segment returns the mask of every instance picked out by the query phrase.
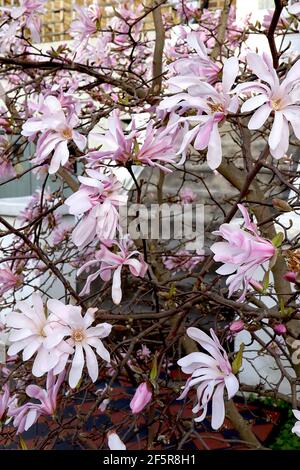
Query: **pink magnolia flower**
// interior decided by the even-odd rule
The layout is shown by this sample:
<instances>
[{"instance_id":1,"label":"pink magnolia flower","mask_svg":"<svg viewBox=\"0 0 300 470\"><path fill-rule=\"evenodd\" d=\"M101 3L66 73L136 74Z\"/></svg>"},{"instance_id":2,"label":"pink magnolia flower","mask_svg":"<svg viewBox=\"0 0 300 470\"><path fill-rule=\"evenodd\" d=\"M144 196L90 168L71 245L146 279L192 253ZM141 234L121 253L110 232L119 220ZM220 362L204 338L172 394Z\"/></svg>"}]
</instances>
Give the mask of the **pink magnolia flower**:
<instances>
[{"instance_id":1,"label":"pink magnolia flower","mask_svg":"<svg viewBox=\"0 0 300 470\"><path fill-rule=\"evenodd\" d=\"M273 66L271 57L265 53L261 56L250 52L247 56L247 63L252 72L262 81L260 82L250 82L241 84L236 87L235 92L240 93L252 91L259 93L245 101L241 108L241 112L250 112L256 109L248 124L249 129L254 130L261 128L272 113L274 117L272 128L268 140L271 155L278 159L283 157L288 150L289 144L289 127L288 123L290 123L297 138L300 139L300 106L296 104L300 101L298 89L296 87L300 80L300 61L297 61L291 68L284 79L281 83Z\"/></svg>"},{"instance_id":2,"label":"pink magnolia flower","mask_svg":"<svg viewBox=\"0 0 300 470\"><path fill-rule=\"evenodd\" d=\"M68 381L71 388L76 387L81 378L84 366L86 361L88 373L93 383L98 379L99 370L97 358L92 348L96 348L96 352L105 362L110 362L110 354L104 346L101 340L109 335L113 326L107 323L100 323L93 327L91 326L95 319L94 315L98 308L89 308L83 317L79 306L65 305L61 302L55 299L49 299L47 304L48 308L53 315L53 322L57 319L56 327L53 330L53 334L48 336L46 342L49 349L55 348L64 340L74 353L72 360ZM60 364L54 370L54 374L64 369L70 354L66 353L61 359Z\"/></svg>"},{"instance_id":3,"label":"pink magnolia flower","mask_svg":"<svg viewBox=\"0 0 300 470\"><path fill-rule=\"evenodd\" d=\"M151 355L151 351L149 349L146 345L142 344L141 347L142 348L137 351L137 356L139 359L146 360L150 359Z\"/></svg>"},{"instance_id":4,"label":"pink magnolia flower","mask_svg":"<svg viewBox=\"0 0 300 470\"><path fill-rule=\"evenodd\" d=\"M140 38L140 34L143 27L143 21L135 21L141 16L143 8L141 4L135 5L131 4L127 2L120 3L115 9L115 13L107 25L111 29L113 30L113 42L118 45L124 46L127 43L133 43L129 35L129 29L131 32L131 36L135 42L139 42ZM134 11L130 8L134 6Z\"/></svg>"},{"instance_id":5,"label":"pink magnolia flower","mask_svg":"<svg viewBox=\"0 0 300 470\"><path fill-rule=\"evenodd\" d=\"M20 313L15 311L7 315L6 320L6 326L12 328L8 339L12 343L8 350L8 355L12 356L23 350L23 360L27 362L36 352L36 356L33 363L32 374L38 377L42 375L55 367L59 360L61 354L58 348L49 350L46 346L47 337L53 332L53 323L51 326L44 310L42 299L38 293L32 293L32 305L27 301L17 301L16 308Z\"/></svg>"},{"instance_id":6,"label":"pink magnolia flower","mask_svg":"<svg viewBox=\"0 0 300 470\"><path fill-rule=\"evenodd\" d=\"M54 246L59 244L63 241L67 239L72 229L72 227L68 225L63 225L61 224L54 227L52 233L52 241Z\"/></svg>"},{"instance_id":7,"label":"pink magnolia flower","mask_svg":"<svg viewBox=\"0 0 300 470\"><path fill-rule=\"evenodd\" d=\"M120 118L119 110L113 110L108 119L108 131L103 135L98 133L94 133L98 143L105 146L105 150L90 151L86 156L88 161L92 163L106 159L111 159L119 163L125 163L131 159L133 150L134 138L138 136L138 132L135 128L135 124L133 121L132 130L126 135L124 132Z\"/></svg>"},{"instance_id":8,"label":"pink magnolia flower","mask_svg":"<svg viewBox=\"0 0 300 470\"><path fill-rule=\"evenodd\" d=\"M147 264L137 250L130 251L131 242L126 238L118 242L114 242L114 245L120 250L114 253L108 249L108 247L102 244L101 249L95 253L95 259L91 260L86 263L78 270L77 275L79 275L88 268L94 265L100 264L100 268L87 277L86 283L79 295L84 295L89 293L91 284L99 275L103 281L109 281L112 274L112 299L114 303L118 305L122 301L121 278L121 274L123 267L128 266L129 270L134 277L144 277L148 268Z\"/></svg>"},{"instance_id":9,"label":"pink magnolia flower","mask_svg":"<svg viewBox=\"0 0 300 470\"><path fill-rule=\"evenodd\" d=\"M121 164L125 164L129 161L136 165L145 165L159 168L166 173L172 171L161 164L164 163L175 164L176 153L178 146L178 138L174 140L174 135L165 128L161 130L155 130L153 121L149 121L146 130L145 135L141 132L137 131L134 118L131 126L131 130L126 136L123 130L120 118L118 111L114 110L108 120L108 131L103 135L95 134L100 145L104 144L106 148L94 151L90 151L86 156L88 161L94 164L105 159L109 158Z\"/></svg>"},{"instance_id":10,"label":"pink magnolia flower","mask_svg":"<svg viewBox=\"0 0 300 470\"><path fill-rule=\"evenodd\" d=\"M86 147L86 138L73 128L80 124L78 117L73 113L66 117L65 113L59 100L53 96L47 96L44 100L41 96L40 110L40 116L29 118L23 125L21 134L30 138L34 139L37 133L41 133L37 142L36 157L33 161L37 163L43 163L54 150L50 163L49 173L53 174L57 172L60 166L65 166L69 159L69 154L68 143L72 140L81 151Z\"/></svg>"},{"instance_id":11,"label":"pink magnolia flower","mask_svg":"<svg viewBox=\"0 0 300 470\"><path fill-rule=\"evenodd\" d=\"M2 390L0 394L0 422L2 421L6 411L11 401L10 393L9 388L7 382L2 388Z\"/></svg>"},{"instance_id":12,"label":"pink magnolia flower","mask_svg":"<svg viewBox=\"0 0 300 470\"><path fill-rule=\"evenodd\" d=\"M270 9L264 14L264 15L262 23L263 29L264 27L267 31L268 30L271 24L272 19L274 14L274 10ZM284 29L288 27L289 25L289 21L281 15L277 24L277 28Z\"/></svg>"},{"instance_id":13,"label":"pink magnolia flower","mask_svg":"<svg viewBox=\"0 0 300 470\"><path fill-rule=\"evenodd\" d=\"M16 21L13 22L14 28L22 28L26 27L30 30L32 39L35 42L40 42L41 17L37 16L46 12L45 6L46 0L19 0L19 5L11 8L6 7L2 7L1 10L9 14L11 18Z\"/></svg>"},{"instance_id":14,"label":"pink magnolia flower","mask_svg":"<svg viewBox=\"0 0 300 470\"><path fill-rule=\"evenodd\" d=\"M288 9L288 11L289 13L297 16L298 15L300 15L300 2L292 2L292 0L289 0Z\"/></svg>"},{"instance_id":15,"label":"pink magnolia flower","mask_svg":"<svg viewBox=\"0 0 300 470\"><path fill-rule=\"evenodd\" d=\"M152 167L159 167L163 172L168 173L173 171L160 163L166 163L175 164L177 139L174 140L172 134L167 132L167 128L161 131L154 131L153 123L151 120L147 126L145 137L143 143L137 150L133 158L133 163L138 165L143 164Z\"/></svg>"},{"instance_id":16,"label":"pink magnolia flower","mask_svg":"<svg viewBox=\"0 0 300 470\"><path fill-rule=\"evenodd\" d=\"M116 432L112 431L107 434L108 438L108 446L110 450L126 450L126 446L125 445L120 438Z\"/></svg>"},{"instance_id":17,"label":"pink magnolia flower","mask_svg":"<svg viewBox=\"0 0 300 470\"><path fill-rule=\"evenodd\" d=\"M180 201L181 199L182 204L188 204L193 202L197 199L197 195L191 188L185 187L186 188L182 188L179 193Z\"/></svg>"},{"instance_id":18,"label":"pink magnolia flower","mask_svg":"<svg viewBox=\"0 0 300 470\"><path fill-rule=\"evenodd\" d=\"M151 400L152 398L152 392L149 388L148 384L146 382L142 382L138 387L135 392L134 396L131 401L130 403L130 407L133 414L136 414L141 412L147 405Z\"/></svg>"},{"instance_id":19,"label":"pink magnolia flower","mask_svg":"<svg viewBox=\"0 0 300 470\"><path fill-rule=\"evenodd\" d=\"M212 428L216 430L222 426L225 416L224 396L225 386L227 391L228 399L231 399L237 392L239 388L238 380L232 372L232 369L226 353L212 329L210 329L210 337L198 328L191 327L187 329L187 335L198 343L204 349L210 354L194 352L179 360L178 363L184 373L192 375L187 381L183 391L179 399L183 399L192 387L197 387L197 405L192 409L193 413L203 412L194 420L199 423L206 418L208 402L212 399Z\"/></svg>"},{"instance_id":20,"label":"pink magnolia flower","mask_svg":"<svg viewBox=\"0 0 300 470\"><path fill-rule=\"evenodd\" d=\"M6 292L13 288L21 285L23 281L23 276L19 274L15 274L9 267L3 267L5 268L0 268L0 296L1 296Z\"/></svg>"},{"instance_id":21,"label":"pink magnolia flower","mask_svg":"<svg viewBox=\"0 0 300 470\"><path fill-rule=\"evenodd\" d=\"M69 206L69 213L75 215L84 215L72 234L72 239L75 245L82 248L92 241L96 236L101 240L111 240L115 238L117 228L119 221L118 207L127 203L127 195L122 194L122 185L113 174L106 174L98 171L87 169L86 172L88 177L79 176L78 178L81 184L79 190L66 199L65 204Z\"/></svg>"},{"instance_id":22,"label":"pink magnolia flower","mask_svg":"<svg viewBox=\"0 0 300 470\"><path fill-rule=\"evenodd\" d=\"M270 241L265 239L260 236L256 225L251 222L247 210L242 204L237 205L243 216L245 224L245 229L242 229L233 223L221 225L218 231L212 233L221 236L225 241L217 242L212 245L211 250L214 254L214 261L225 263L216 272L222 275L232 274L227 279L226 283L229 288L229 297L236 291L242 287L243 291L238 301L244 300L246 291L254 274L258 267L270 260L276 254L276 249Z\"/></svg>"},{"instance_id":23,"label":"pink magnolia flower","mask_svg":"<svg viewBox=\"0 0 300 470\"><path fill-rule=\"evenodd\" d=\"M193 145L196 150L203 150L207 147L207 162L210 168L214 170L220 165L222 158L221 138L219 132L219 124L223 122L228 113L236 113L238 108L238 100L236 96L232 96L230 92L239 71L239 65L237 57L231 57L224 62L223 71L222 82L217 89L212 86L208 83L204 82L193 76L175 77L169 80L170 83L182 89L188 91L178 93L163 100L159 106L160 109L164 109L169 111L173 111L177 108L182 108L183 112L192 109L197 109L198 115L183 117L179 120L197 124L191 130L185 133L178 154L183 154L180 163L184 162L189 144L194 141Z\"/></svg>"},{"instance_id":24,"label":"pink magnolia flower","mask_svg":"<svg viewBox=\"0 0 300 470\"><path fill-rule=\"evenodd\" d=\"M72 36L80 41L87 41L95 32L96 34L102 14L102 9L95 4L92 4L87 7L83 7L75 5L74 9L77 13L77 17L72 21L69 31Z\"/></svg>"},{"instance_id":25,"label":"pink magnolia flower","mask_svg":"<svg viewBox=\"0 0 300 470\"><path fill-rule=\"evenodd\" d=\"M194 269L198 264L204 260L204 256L199 253L195 254L181 248L176 254L168 256L163 256L162 260L163 260L164 265L168 270L175 271L190 271Z\"/></svg>"},{"instance_id":26,"label":"pink magnolia flower","mask_svg":"<svg viewBox=\"0 0 300 470\"><path fill-rule=\"evenodd\" d=\"M17 405L17 398L15 395L13 400L10 404L8 410L8 417L14 417L13 424L17 429L17 434L27 431L32 425L36 423L40 416L53 416L57 406L57 396L61 385L65 376L65 371L61 372L57 378L57 380L52 371L47 373L46 389L43 389L39 386L33 384L26 387L26 393L28 397L38 400L41 403L36 403L28 402L20 406Z\"/></svg>"},{"instance_id":27,"label":"pink magnolia flower","mask_svg":"<svg viewBox=\"0 0 300 470\"><path fill-rule=\"evenodd\" d=\"M197 55L190 55L186 58L181 58L172 63L170 66L171 71L175 72L178 76L169 80L169 83L180 87L181 82L186 82L189 78L193 77L199 81L202 80L208 83L213 84L217 82L221 70L220 66L214 63L208 56L206 47L201 39L201 33L194 31L187 35L187 43L190 48L196 51Z\"/></svg>"}]
</instances>

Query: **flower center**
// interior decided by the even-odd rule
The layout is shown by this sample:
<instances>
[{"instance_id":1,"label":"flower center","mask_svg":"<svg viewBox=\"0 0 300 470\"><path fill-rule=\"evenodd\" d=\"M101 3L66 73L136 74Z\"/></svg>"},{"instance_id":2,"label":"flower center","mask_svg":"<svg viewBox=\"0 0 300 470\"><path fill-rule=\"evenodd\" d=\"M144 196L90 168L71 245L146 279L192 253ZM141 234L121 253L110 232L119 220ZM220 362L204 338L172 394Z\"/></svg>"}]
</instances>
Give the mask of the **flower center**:
<instances>
[{"instance_id":1,"label":"flower center","mask_svg":"<svg viewBox=\"0 0 300 470\"><path fill-rule=\"evenodd\" d=\"M271 100L271 105L273 109L273 110L277 111L281 109L282 103L281 99L279 98Z\"/></svg>"},{"instance_id":2,"label":"flower center","mask_svg":"<svg viewBox=\"0 0 300 470\"><path fill-rule=\"evenodd\" d=\"M42 327L39 333L40 336L45 337L46 337L46 335L44 331L44 327Z\"/></svg>"},{"instance_id":3,"label":"flower center","mask_svg":"<svg viewBox=\"0 0 300 470\"><path fill-rule=\"evenodd\" d=\"M72 128L68 127L64 128L61 132L61 135L64 139L69 140L72 138Z\"/></svg>"},{"instance_id":4,"label":"flower center","mask_svg":"<svg viewBox=\"0 0 300 470\"><path fill-rule=\"evenodd\" d=\"M212 112L214 113L218 112L223 113L224 111L223 105L220 103L215 103L209 102L207 103Z\"/></svg>"},{"instance_id":5,"label":"flower center","mask_svg":"<svg viewBox=\"0 0 300 470\"><path fill-rule=\"evenodd\" d=\"M81 330L75 330L73 333L72 337L75 342L82 342L84 338L84 332Z\"/></svg>"}]
</instances>

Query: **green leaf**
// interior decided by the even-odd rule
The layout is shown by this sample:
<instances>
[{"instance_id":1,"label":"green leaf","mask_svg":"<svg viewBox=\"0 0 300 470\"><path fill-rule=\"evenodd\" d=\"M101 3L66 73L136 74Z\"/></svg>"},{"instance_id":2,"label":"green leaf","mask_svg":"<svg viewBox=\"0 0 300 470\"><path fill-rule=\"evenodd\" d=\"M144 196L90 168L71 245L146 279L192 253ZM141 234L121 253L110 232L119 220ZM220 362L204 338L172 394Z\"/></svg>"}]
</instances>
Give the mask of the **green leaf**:
<instances>
[{"instance_id":1,"label":"green leaf","mask_svg":"<svg viewBox=\"0 0 300 470\"><path fill-rule=\"evenodd\" d=\"M266 292L267 288L268 290L269 284L269 279L270 271L267 271L264 276L263 283L263 292Z\"/></svg>"},{"instance_id":2,"label":"green leaf","mask_svg":"<svg viewBox=\"0 0 300 470\"><path fill-rule=\"evenodd\" d=\"M241 343L239 350L236 355L232 363L232 370L234 374L237 374L238 372L241 368L242 367L243 353L245 347L244 343Z\"/></svg>"},{"instance_id":3,"label":"green leaf","mask_svg":"<svg viewBox=\"0 0 300 470\"><path fill-rule=\"evenodd\" d=\"M284 234L281 232L277 233L276 235L272 240L272 244L277 248L279 248L281 246L284 239Z\"/></svg>"},{"instance_id":4,"label":"green leaf","mask_svg":"<svg viewBox=\"0 0 300 470\"><path fill-rule=\"evenodd\" d=\"M152 383L155 383L157 376L158 371L157 364L157 353L155 353L152 364L152 366L150 374L150 379Z\"/></svg>"}]
</instances>

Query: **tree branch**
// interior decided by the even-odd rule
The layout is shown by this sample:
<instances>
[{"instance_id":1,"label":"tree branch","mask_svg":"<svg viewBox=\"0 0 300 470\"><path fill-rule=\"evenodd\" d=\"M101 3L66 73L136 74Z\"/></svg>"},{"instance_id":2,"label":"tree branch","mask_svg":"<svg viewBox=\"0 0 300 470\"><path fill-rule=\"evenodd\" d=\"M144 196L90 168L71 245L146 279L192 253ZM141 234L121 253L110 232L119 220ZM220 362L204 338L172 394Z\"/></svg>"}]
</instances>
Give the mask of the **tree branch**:
<instances>
[{"instance_id":1,"label":"tree branch","mask_svg":"<svg viewBox=\"0 0 300 470\"><path fill-rule=\"evenodd\" d=\"M153 79L151 92L155 95L159 95L161 89L162 81L162 74L163 64L162 60L165 40L165 32L163 23L161 10L161 6L157 6L152 12L155 30L156 39L155 40L155 46L153 59L152 70L152 75Z\"/></svg>"},{"instance_id":2,"label":"tree branch","mask_svg":"<svg viewBox=\"0 0 300 470\"><path fill-rule=\"evenodd\" d=\"M275 69L277 69L279 64L279 58L275 41L274 34L282 11L284 6L284 2L281 0L274 0L275 8L273 16L270 25L267 35L267 37L271 53L273 60L273 65Z\"/></svg>"}]
</instances>

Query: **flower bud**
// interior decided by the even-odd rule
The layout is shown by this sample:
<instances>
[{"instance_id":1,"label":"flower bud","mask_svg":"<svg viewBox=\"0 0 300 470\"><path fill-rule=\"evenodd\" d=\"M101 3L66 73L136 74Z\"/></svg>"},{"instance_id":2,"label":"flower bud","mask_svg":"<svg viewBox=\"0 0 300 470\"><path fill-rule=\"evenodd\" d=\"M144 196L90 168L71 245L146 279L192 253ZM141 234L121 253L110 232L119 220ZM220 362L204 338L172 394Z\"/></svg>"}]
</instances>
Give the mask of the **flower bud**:
<instances>
[{"instance_id":1,"label":"flower bud","mask_svg":"<svg viewBox=\"0 0 300 470\"><path fill-rule=\"evenodd\" d=\"M130 407L132 411L133 414L136 414L142 411L145 407L151 400L152 396L152 392L148 387L147 383L145 382L141 384L140 384L136 390L135 394L130 403Z\"/></svg>"},{"instance_id":2,"label":"flower bud","mask_svg":"<svg viewBox=\"0 0 300 470\"><path fill-rule=\"evenodd\" d=\"M285 201L281 199L277 198L273 198L272 201L273 207L277 209L282 212L288 212L293 211L292 207Z\"/></svg>"},{"instance_id":3,"label":"flower bud","mask_svg":"<svg viewBox=\"0 0 300 470\"><path fill-rule=\"evenodd\" d=\"M241 320L236 320L231 323L229 327L230 332L235 333L237 333L243 330L244 328L244 322Z\"/></svg>"},{"instance_id":4,"label":"flower bud","mask_svg":"<svg viewBox=\"0 0 300 470\"><path fill-rule=\"evenodd\" d=\"M297 283L297 281L298 273L292 271L288 271L288 272L284 274L283 278L287 281L293 283Z\"/></svg>"},{"instance_id":5,"label":"flower bud","mask_svg":"<svg viewBox=\"0 0 300 470\"><path fill-rule=\"evenodd\" d=\"M278 335L282 335L286 333L287 331L286 326L283 324L276 324L273 328L274 332Z\"/></svg>"}]
</instances>

